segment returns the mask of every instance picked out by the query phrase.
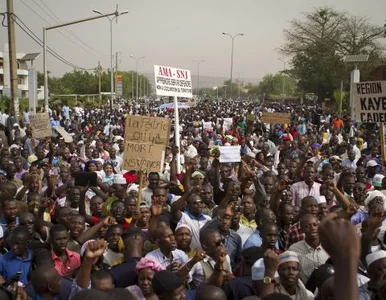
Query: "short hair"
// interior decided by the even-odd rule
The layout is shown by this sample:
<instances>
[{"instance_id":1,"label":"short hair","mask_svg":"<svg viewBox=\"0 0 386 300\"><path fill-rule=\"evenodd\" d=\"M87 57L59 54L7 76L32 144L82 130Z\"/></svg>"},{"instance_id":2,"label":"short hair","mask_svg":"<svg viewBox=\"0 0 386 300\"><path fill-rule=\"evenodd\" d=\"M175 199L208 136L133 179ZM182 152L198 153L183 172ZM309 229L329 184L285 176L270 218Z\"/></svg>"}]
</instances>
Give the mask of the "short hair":
<instances>
[{"instance_id":1,"label":"short hair","mask_svg":"<svg viewBox=\"0 0 386 300\"><path fill-rule=\"evenodd\" d=\"M124 205L124 202L121 200L118 199L114 201L111 205L111 207L118 205L116 204L120 204Z\"/></svg>"},{"instance_id":2,"label":"short hair","mask_svg":"<svg viewBox=\"0 0 386 300\"><path fill-rule=\"evenodd\" d=\"M122 235L121 237L123 241L124 241L129 238L136 236L141 236L142 238L142 230L139 228L133 227L129 227Z\"/></svg>"},{"instance_id":3,"label":"short hair","mask_svg":"<svg viewBox=\"0 0 386 300\"><path fill-rule=\"evenodd\" d=\"M52 237L55 233L62 232L66 232L67 234L67 230L65 226L61 224L57 224L53 225L50 229L50 237Z\"/></svg>"},{"instance_id":4,"label":"short hair","mask_svg":"<svg viewBox=\"0 0 386 300\"><path fill-rule=\"evenodd\" d=\"M205 228L201 230L200 231L200 235L199 237L201 245L208 242L207 241L209 236L215 233L219 233L219 230L216 228L212 228L208 227L210 228Z\"/></svg>"},{"instance_id":5,"label":"short hair","mask_svg":"<svg viewBox=\"0 0 386 300\"><path fill-rule=\"evenodd\" d=\"M257 210L255 214L255 220L256 224L259 224L262 219L265 219L263 218L267 215L266 214L271 210L267 208L262 208L258 210Z\"/></svg>"},{"instance_id":6,"label":"short hair","mask_svg":"<svg viewBox=\"0 0 386 300\"><path fill-rule=\"evenodd\" d=\"M122 228L123 227L119 224L114 224L110 226L109 226L106 232L106 235L108 235L112 230L119 229L122 231L123 231Z\"/></svg>"},{"instance_id":7,"label":"short hair","mask_svg":"<svg viewBox=\"0 0 386 300\"><path fill-rule=\"evenodd\" d=\"M12 235L14 236L19 235L19 236L21 235L27 238L30 236L29 230L28 230L26 226L18 226L13 230Z\"/></svg>"},{"instance_id":8,"label":"short hair","mask_svg":"<svg viewBox=\"0 0 386 300\"><path fill-rule=\"evenodd\" d=\"M148 177L153 176L157 176L159 179L160 176L158 172L149 172L149 173Z\"/></svg>"},{"instance_id":9,"label":"short hair","mask_svg":"<svg viewBox=\"0 0 386 300\"><path fill-rule=\"evenodd\" d=\"M95 272L92 272L90 277L91 283L91 287L94 288L97 281L107 280L111 280L113 283L113 279L110 273L104 270L99 270Z\"/></svg>"}]
</instances>

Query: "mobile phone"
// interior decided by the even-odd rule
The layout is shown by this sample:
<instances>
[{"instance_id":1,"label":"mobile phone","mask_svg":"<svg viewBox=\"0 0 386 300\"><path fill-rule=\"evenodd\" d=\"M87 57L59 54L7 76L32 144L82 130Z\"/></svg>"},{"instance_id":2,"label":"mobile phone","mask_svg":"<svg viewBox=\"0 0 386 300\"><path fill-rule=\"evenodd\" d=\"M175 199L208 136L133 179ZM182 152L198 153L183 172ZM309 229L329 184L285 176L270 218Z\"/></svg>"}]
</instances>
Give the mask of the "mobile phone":
<instances>
[{"instance_id":1,"label":"mobile phone","mask_svg":"<svg viewBox=\"0 0 386 300\"><path fill-rule=\"evenodd\" d=\"M22 273L23 272L19 271L14 275L13 279L15 283L16 282L20 281L20 280Z\"/></svg>"},{"instance_id":2,"label":"mobile phone","mask_svg":"<svg viewBox=\"0 0 386 300\"><path fill-rule=\"evenodd\" d=\"M87 183L89 183L89 186L97 186L97 174L94 172L76 172L72 173L72 176L75 180L75 186L87 186Z\"/></svg>"}]
</instances>

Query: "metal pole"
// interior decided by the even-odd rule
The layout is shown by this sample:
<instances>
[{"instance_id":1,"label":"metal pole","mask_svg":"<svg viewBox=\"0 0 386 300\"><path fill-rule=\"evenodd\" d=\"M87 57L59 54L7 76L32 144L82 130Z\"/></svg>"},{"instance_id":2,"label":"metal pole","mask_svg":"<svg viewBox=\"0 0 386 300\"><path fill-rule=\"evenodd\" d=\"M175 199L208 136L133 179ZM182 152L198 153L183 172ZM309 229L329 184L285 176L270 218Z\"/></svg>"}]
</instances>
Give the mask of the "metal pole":
<instances>
[{"instance_id":1,"label":"metal pole","mask_svg":"<svg viewBox=\"0 0 386 300\"><path fill-rule=\"evenodd\" d=\"M138 63L139 59L137 59L136 62L136 101L138 101L138 85L139 87L138 78Z\"/></svg>"},{"instance_id":2,"label":"metal pole","mask_svg":"<svg viewBox=\"0 0 386 300\"><path fill-rule=\"evenodd\" d=\"M343 81L341 81L340 93L340 97L339 110L340 115L342 112L343 94Z\"/></svg>"},{"instance_id":3,"label":"metal pole","mask_svg":"<svg viewBox=\"0 0 386 300\"><path fill-rule=\"evenodd\" d=\"M11 114L17 119L19 115L19 106L18 87L17 64L16 49L15 36L14 17L13 0L7 0L7 10L8 32L8 42L9 40L8 47L9 58L10 74L9 72L10 78L10 85L11 107Z\"/></svg>"},{"instance_id":4,"label":"metal pole","mask_svg":"<svg viewBox=\"0 0 386 300\"><path fill-rule=\"evenodd\" d=\"M180 148L180 141L179 122L179 116L178 105L177 96L174 96L174 113L175 121L174 119L175 127L175 131L174 129L175 135L175 145ZM181 173L180 154L177 154L177 174L179 174Z\"/></svg>"},{"instance_id":5,"label":"metal pole","mask_svg":"<svg viewBox=\"0 0 386 300\"><path fill-rule=\"evenodd\" d=\"M134 73L133 71L131 75L132 87L132 95L131 100L135 99L134 98Z\"/></svg>"},{"instance_id":6,"label":"metal pole","mask_svg":"<svg viewBox=\"0 0 386 300\"><path fill-rule=\"evenodd\" d=\"M142 91L142 76L139 76L139 97L141 97Z\"/></svg>"},{"instance_id":7,"label":"metal pole","mask_svg":"<svg viewBox=\"0 0 386 300\"><path fill-rule=\"evenodd\" d=\"M47 61L47 29L45 28L43 28L43 57L44 85L44 91L45 107L45 111L48 112L48 80Z\"/></svg>"},{"instance_id":8,"label":"metal pole","mask_svg":"<svg viewBox=\"0 0 386 300\"><path fill-rule=\"evenodd\" d=\"M233 87L232 89L233 73L233 62L234 46L234 38L237 36L231 37L232 39L232 44L231 55L231 59L230 76L230 98L232 98L232 91Z\"/></svg>"},{"instance_id":9,"label":"metal pole","mask_svg":"<svg viewBox=\"0 0 386 300\"><path fill-rule=\"evenodd\" d=\"M110 23L110 68L111 92L110 108L111 112L113 108L114 92L114 87L113 68L113 36L112 23L113 19L109 19Z\"/></svg>"},{"instance_id":10,"label":"metal pole","mask_svg":"<svg viewBox=\"0 0 386 300\"><path fill-rule=\"evenodd\" d=\"M102 98L101 91L101 70L100 61L98 61L98 75L99 79L98 77L99 81L99 102L101 103Z\"/></svg>"}]
</instances>

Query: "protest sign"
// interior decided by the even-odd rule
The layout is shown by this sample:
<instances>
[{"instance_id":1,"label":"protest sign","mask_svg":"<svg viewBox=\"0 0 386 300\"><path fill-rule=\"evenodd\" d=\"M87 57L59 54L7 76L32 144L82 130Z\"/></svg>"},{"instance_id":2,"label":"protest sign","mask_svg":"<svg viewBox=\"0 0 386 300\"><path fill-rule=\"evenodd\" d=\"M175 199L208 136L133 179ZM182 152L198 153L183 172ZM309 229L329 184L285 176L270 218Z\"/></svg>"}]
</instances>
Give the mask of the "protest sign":
<instances>
[{"instance_id":1,"label":"protest sign","mask_svg":"<svg viewBox=\"0 0 386 300\"><path fill-rule=\"evenodd\" d=\"M224 118L223 121L223 130L226 131L232 128L233 120L232 118Z\"/></svg>"},{"instance_id":2,"label":"protest sign","mask_svg":"<svg viewBox=\"0 0 386 300\"><path fill-rule=\"evenodd\" d=\"M50 137L52 134L51 129L51 125L48 112L46 113L38 113L34 115L32 113L30 116L30 125L32 133L32 137L35 138L41 138Z\"/></svg>"},{"instance_id":3,"label":"protest sign","mask_svg":"<svg viewBox=\"0 0 386 300\"><path fill-rule=\"evenodd\" d=\"M220 159L219 157L220 163L236 162L240 162L241 161L240 146L221 146L220 148L219 146L220 155Z\"/></svg>"},{"instance_id":4,"label":"protest sign","mask_svg":"<svg viewBox=\"0 0 386 300\"><path fill-rule=\"evenodd\" d=\"M386 81L374 81L372 82L362 82L354 84L353 97L354 104L355 110L356 121L364 123L373 123L386 122Z\"/></svg>"},{"instance_id":5,"label":"protest sign","mask_svg":"<svg viewBox=\"0 0 386 300\"><path fill-rule=\"evenodd\" d=\"M72 135L67 132L63 127L59 126L55 126L54 128L63 138L66 144L67 143L71 143L73 142L73 138Z\"/></svg>"},{"instance_id":6,"label":"protest sign","mask_svg":"<svg viewBox=\"0 0 386 300\"><path fill-rule=\"evenodd\" d=\"M212 122L208 121L210 122L203 122L203 129L210 129L208 130L213 129L212 124Z\"/></svg>"},{"instance_id":7,"label":"protest sign","mask_svg":"<svg viewBox=\"0 0 386 300\"><path fill-rule=\"evenodd\" d=\"M156 117L140 116L129 115L126 119L125 133L124 158L124 164L123 168L127 170L133 170L150 172L151 171L159 172L161 170L165 147L168 144L170 131L170 119Z\"/></svg>"},{"instance_id":8,"label":"protest sign","mask_svg":"<svg viewBox=\"0 0 386 300\"><path fill-rule=\"evenodd\" d=\"M289 124L290 122L290 113L277 113L263 112L260 120L262 123L273 124Z\"/></svg>"},{"instance_id":9,"label":"protest sign","mask_svg":"<svg viewBox=\"0 0 386 300\"><path fill-rule=\"evenodd\" d=\"M157 96L174 96L181 97L192 98L192 83L190 70L187 70L176 68L164 66L154 65L155 84Z\"/></svg>"}]
</instances>

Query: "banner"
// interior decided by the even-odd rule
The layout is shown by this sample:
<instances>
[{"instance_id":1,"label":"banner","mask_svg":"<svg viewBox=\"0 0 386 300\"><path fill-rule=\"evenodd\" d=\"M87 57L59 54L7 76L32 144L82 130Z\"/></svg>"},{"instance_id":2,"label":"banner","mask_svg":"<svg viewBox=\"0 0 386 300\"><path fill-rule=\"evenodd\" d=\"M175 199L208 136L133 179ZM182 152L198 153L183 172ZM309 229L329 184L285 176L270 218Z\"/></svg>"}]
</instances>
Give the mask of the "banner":
<instances>
[{"instance_id":1,"label":"banner","mask_svg":"<svg viewBox=\"0 0 386 300\"><path fill-rule=\"evenodd\" d=\"M52 136L51 125L48 112L46 113L30 114L29 118L30 120L30 124L32 136L34 138L43 138Z\"/></svg>"},{"instance_id":2,"label":"banner","mask_svg":"<svg viewBox=\"0 0 386 300\"><path fill-rule=\"evenodd\" d=\"M240 152L241 146L220 146L219 149L220 153L220 157L219 159L220 163L239 162L241 161L241 154Z\"/></svg>"},{"instance_id":3,"label":"banner","mask_svg":"<svg viewBox=\"0 0 386 300\"><path fill-rule=\"evenodd\" d=\"M55 126L54 128L63 138L66 144L67 143L71 143L73 142L73 138L72 135L67 132L63 127L59 126Z\"/></svg>"},{"instance_id":4,"label":"banner","mask_svg":"<svg viewBox=\"0 0 386 300\"><path fill-rule=\"evenodd\" d=\"M371 82L366 82L354 83L353 97L353 101L355 109L355 116L356 121L364 123L373 123L386 122L386 81L375 81Z\"/></svg>"},{"instance_id":5,"label":"banner","mask_svg":"<svg viewBox=\"0 0 386 300\"><path fill-rule=\"evenodd\" d=\"M190 70L186 70L164 66L154 65L155 84L157 96L175 96L179 97L192 98L192 84Z\"/></svg>"},{"instance_id":6,"label":"banner","mask_svg":"<svg viewBox=\"0 0 386 300\"><path fill-rule=\"evenodd\" d=\"M159 172L161 169L165 149L169 141L170 127L170 119L156 117L140 116L128 115L126 121L124 143L124 162L123 169L128 170L133 170L151 172L149 171Z\"/></svg>"},{"instance_id":7,"label":"banner","mask_svg":"<svg viewBox=\"0 0 386 300\"><path fill-rule=\"evenodd\" d=\"M206 122L203 122L203 129L213 129L212 122L210 121Z\"/></svg>"},{"instance_id":8,"label":"banner","mask_svg":"<svg viewBox=\"0 0 386 300\"><path fill-rule=\"evenodd\" d=\"M273 124L289 124L290 122L290 113L275 113L263 112L261 117L260 120L262 123Z\"/></svg>"}]
</instances>

